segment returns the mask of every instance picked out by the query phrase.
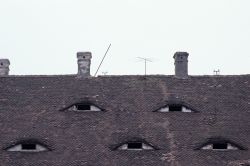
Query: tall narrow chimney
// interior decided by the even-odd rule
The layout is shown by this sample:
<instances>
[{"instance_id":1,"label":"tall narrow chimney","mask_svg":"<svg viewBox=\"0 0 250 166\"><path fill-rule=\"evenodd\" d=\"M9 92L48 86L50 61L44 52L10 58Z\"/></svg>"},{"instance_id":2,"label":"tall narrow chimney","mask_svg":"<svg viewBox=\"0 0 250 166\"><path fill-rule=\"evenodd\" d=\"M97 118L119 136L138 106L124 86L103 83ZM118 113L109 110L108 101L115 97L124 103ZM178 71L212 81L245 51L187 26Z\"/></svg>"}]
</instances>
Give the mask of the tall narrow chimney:
<instances>
[{"instance_id":1,"label":"tall narrow chimney","mask_svg":"<svg viewBox=\"0 0 250 166\"><path fill-rule=\"evenodd\" d=\"M4 76L9 75L9 69L10 61L7 59L0 59L0 76Z\"/></svg>"},{"instance_id":2,"label":"tall narrow chimney","mask_svg":"<svg viewBox=\"0 0 250 166\"><path fill-rule=\"evenodd\" d=\"M188 78L188 58L189 54L186 52L177 52L175 53L173 58L175 59L175 76L178 78L184 78L182 79Z\"/></svg>"},{"instance_id":3,"label":"tall narrow chimney","mask_svg":"<svg viewBox=\"0 0 250 166\"><path fill-rule=\"evenodd\" d=\"M89 77L90 75L90 68L92 55L91 52L77 52L78 66L78 76L83 77Z\"/></svg>"}]
</instances>

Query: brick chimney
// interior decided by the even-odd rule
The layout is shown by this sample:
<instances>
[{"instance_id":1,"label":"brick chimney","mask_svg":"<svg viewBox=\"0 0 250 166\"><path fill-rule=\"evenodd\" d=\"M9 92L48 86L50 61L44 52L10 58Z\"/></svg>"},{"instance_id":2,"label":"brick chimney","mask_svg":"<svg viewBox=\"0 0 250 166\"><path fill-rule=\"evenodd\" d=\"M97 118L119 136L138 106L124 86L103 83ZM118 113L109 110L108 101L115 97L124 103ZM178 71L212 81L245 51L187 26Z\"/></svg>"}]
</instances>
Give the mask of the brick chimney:
<instances>
[{"instance_id":1,"label":"brick chimney","mask_svg":"<svg viewBox=\"0 0 250 166\"><path fill-rule=\"evenodd\" d=\"M78 66L78 76L81 77L90 77L90 68L92 55L91 52L77 52Z\"/></svg>"},{"instance_id":2,"label":"brick chimney","mask_svg":"<svg viewBox=\"0 0 250 166\"><path fill-rule=\"evenodd\" d=\"M188 58L189 54L186 52L177 52L175 53L173 58L175 59L175 75L177 78L181 78L184 79L188 78Z\"/></svg>"},{"instance_id":3,"label":"brick chimney","mask_svg":"<svg viewBox=\"0 0 250 166\"><path fill-rule=\"evenodd\" d=\"M9 75L9 69L10 61L7 59L0 59L0 76L5 76Z\"/></svg>"}]
</instances>

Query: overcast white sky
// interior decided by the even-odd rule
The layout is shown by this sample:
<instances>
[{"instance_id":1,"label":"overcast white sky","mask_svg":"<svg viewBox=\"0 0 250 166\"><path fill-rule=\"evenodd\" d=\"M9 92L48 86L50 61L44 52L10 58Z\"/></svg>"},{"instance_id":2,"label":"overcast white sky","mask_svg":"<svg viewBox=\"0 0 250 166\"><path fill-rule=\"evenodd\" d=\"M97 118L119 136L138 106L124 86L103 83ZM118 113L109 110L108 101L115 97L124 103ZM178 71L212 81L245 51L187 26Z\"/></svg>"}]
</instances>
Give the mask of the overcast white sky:
<instances>
[{"instance_id":1,"label":"overcast white sky","mask_svg":"<svg viewBox=\"0 0 250 166\"><path fill-rule=\"evenodd\" d=\"M153 62L148 64L148 74L174 74L174 65L173 54L177 51L189 51L189 74L194 75L212 75L214 69L220 69L222 74L250 74L250 0L0 0L0 58L9 58L11 62L11 69L10 74L72 74L77 72L76 51L91 51L93 55L91 73L94 74L109 44L113 44L99 73L106 72L110 74L144 74L143 62L139 61L136 57L150 58Z\"/></svg>"}]
</instances>

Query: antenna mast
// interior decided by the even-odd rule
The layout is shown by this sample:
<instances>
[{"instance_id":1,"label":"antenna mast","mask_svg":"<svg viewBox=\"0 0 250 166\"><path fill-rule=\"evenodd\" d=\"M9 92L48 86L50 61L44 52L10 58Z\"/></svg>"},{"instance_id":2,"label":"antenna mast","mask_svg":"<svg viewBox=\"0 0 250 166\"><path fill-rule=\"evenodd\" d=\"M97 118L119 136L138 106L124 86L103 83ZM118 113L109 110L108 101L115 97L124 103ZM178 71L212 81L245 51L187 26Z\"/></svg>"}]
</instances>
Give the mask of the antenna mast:
<instances>
[{"instance_id":1,"label":"antenna mast","mask_svg":"<svg viewBox=\"0 0 250 166\"><path fill-rule=\"evenodd\" d=\"M111 46L111 43L110 43L107 49L101 62L100 65L99 65L97 70L94 76L96 76L105 58Z\"/></svg>"},{"instance_id":2,"label":"antenna mast","mask_svg":"<svg viewBox=\"0 0 250 166\"><path fill-rule=\"evenodd\" d=\"M151 60L147 58L137 57L138 58L144 61L144 65L145 75L146 77L147 71L147 62L153 62Z\"/></svg>"},{"instance_id":3,"label":"antenna mast","mask_svg":"<svg viewBox=\"0 0 250 166\"><path fill-rule=\"evenodd\" d=\"M214 75L220 75L220 70L218 69L219 70L214 70Z\"/></svg>"}]
</instances>

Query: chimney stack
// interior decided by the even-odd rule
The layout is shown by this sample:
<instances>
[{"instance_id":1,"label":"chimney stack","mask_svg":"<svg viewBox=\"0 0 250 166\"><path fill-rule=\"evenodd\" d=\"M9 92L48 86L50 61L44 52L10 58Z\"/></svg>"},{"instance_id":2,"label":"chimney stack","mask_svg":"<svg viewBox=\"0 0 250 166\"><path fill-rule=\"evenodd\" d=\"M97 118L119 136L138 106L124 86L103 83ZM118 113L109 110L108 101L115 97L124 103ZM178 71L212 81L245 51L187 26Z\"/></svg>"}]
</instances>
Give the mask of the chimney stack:
<instances>
[{"instance_id":1,"label":"chimney stack","mask_svg":"<svg viewBox=\"0 0 250 166\"><path fill-rule=\"evenodd\" d=\"M92 55L91 52L77 52L78 66L78 76L81 77L90 77L90 68Z\"/></svg>"},{"instance_id":2,"label":"chimney stack","mask_svg":"<svg viewBox=\"0 0 250 166\"><path fill-rule=\"evenodd\" d=\"M9 69L10 61L7 59L0 59L0 76L5 76L9 75Z\"/></svg>"},{"instance_id":3,"label":"chimney stack","mask_svg":"<svg viewBox=\"0 0 250 166\"><path fill-rule=\"evenodd\" d=\"M177 78L181 78L184 79L188 78L188 58L189 54L186 52L177 52L175 53L173 58L175 59L175 75Z\"/></svg>"}]
</instances>

